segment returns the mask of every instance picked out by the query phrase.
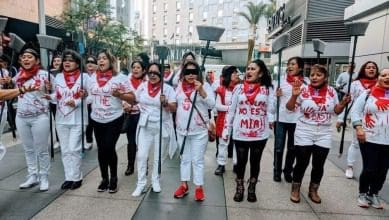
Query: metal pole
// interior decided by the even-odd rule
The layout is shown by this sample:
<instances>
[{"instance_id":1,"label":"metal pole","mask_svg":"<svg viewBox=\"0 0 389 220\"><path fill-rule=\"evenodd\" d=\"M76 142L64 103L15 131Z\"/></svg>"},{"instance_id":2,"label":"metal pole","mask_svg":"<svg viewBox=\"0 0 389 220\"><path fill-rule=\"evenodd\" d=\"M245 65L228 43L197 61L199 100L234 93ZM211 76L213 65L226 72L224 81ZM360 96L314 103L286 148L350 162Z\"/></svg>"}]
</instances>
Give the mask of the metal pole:
<instances>
[{"instance_id":1,"label":"metal pole","mask_svg":"<svg viewBox=\"0 0 389 220\"><path fill-rule=\"evenodd\" d=\"M46 28L45 13L44 0L38 0L38 10L39 28L39 34L46 35ZM42 66L49 66L49 55L47 58L44 56L41 57L41 62ZM40 54L48 54L47 49L43 48L40 48Z\"/></svg>"}]
</instances>

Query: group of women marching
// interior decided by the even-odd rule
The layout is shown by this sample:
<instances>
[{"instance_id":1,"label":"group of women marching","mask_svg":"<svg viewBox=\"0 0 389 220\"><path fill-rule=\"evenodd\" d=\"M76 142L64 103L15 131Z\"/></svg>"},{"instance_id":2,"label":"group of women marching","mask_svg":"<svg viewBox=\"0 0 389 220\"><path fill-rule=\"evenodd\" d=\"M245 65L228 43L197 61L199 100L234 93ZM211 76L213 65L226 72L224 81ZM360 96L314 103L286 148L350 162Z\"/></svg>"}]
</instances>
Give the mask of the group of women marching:
<instances>
[{"instance_id":1,"label":"group of women marching","mask_svg":"<svg viewBox=\"0 0 389 220\"><path fill-rule=\"evenodd\" d=\"M351 113L351 121L355 129L353 141L348 154L348 169L352 169L359 147L363 161L363 169L360 179L358 206L383 208L378 195L384 183L389 165L389 69L383 69L379 73L377 64L371 61L365 62L351 88L351 92L339 100L335 90L328 83L329 74L324 66L317 64L312 66L308 77L304 76L304 62L299 56L288 59L286 74L276 87L263 60L254 60L248 64L243 82L239 79L237 67L229 66L224 68L218 85L211 85L205 80L193 53L186 53L178 70L174 73L163 71L165 66L140 59L131 63L131 73L127 76L117 70L116 58L108 51L104 50L97 54L97 58L90 56L86 57L86 73L82 73L83 60L77 52L70 50L63 51L56 76L52 76L41 68L39 51L31 47L25 47L21 53L21 70L12 80L19 88L16 93L19 97L16 120L16 125L24 147L28 173L26 181L20 184L20 188L29 188L39 184L41 192L49 189L50 156L48 148L50 103L56 103L55 123L60 144L65 176L61 189L76 189L82 186L82 132L87 126L86 149L92 148L92 130L96 138L101 179L96 191L114 193L118 191L118 159L115 146L124 125L128 141L127 150L127 168L124 175L133 175L137 163L137 184L132 196L140 196L147 188L148 162L150 147L154 155L151 164L151 184L153 192L161 192L160 175L161 161L165 155L173 156L177 150L180 154L180 182L174 194L174 198L182 198L189 193L189 181L193 179L195 201L205 200L204 173L204 158L208 142L208 136L212 109L217 108L216 133L219 140L216 175L222 175L225 171L228 145L234 146L234 171L236 175L236 189L233 199L237 202L243 201L245 194L245 174L247 162L251 163L247 191L247 201L257 202L256 191L262 154L271 133L275 132L273 181L281 182L283 173L285 181L291 183L290 201L300 203L300 189L304 175L312 157L308 197L315 203L322 202L318 192L324 172L324 165L332 145L333 116ZM283 163L285 144L287 142L285 162Z\"/></svg>"}]
</instances>

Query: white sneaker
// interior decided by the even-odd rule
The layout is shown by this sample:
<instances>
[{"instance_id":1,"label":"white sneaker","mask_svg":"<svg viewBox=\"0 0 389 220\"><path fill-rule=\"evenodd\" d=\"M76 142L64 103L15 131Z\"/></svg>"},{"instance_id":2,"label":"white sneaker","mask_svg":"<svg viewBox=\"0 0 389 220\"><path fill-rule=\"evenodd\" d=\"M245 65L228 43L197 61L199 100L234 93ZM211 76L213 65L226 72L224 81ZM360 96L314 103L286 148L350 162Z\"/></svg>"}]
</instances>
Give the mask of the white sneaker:
<instances>
[{"instance_id":1,"label":"white sneaker","mask_svg":"<svg viewBox=\"0 0 389 220\"><path fill-rule=\"evenodd\" d=\"M91 142L89 143L87 142L84 147L85 150L91 150L93 146L93 143Z\"/></svg>"},{"instance_id":2,"label":"white sneaker","mask_svg":"<svg viewBox=\"0 0 389 220\"><path fill-rule=\"evenodd\" d=\"M364 208L368 208L370 206L370 202L367 197L366 193L360 193L357 200L358 206Z\"/></svg>"},{"instance_id":3,"label":"white sneaker","mask_svg":"<svg viewBox=\"0 0 389 220\"><path fill-rule=\"evenodd\" d=\"M143 187L137 186L135 190L132 194L133 197L138 197L144 193L146 192L146 191L145 187Z\"/></svg>"},{"instance_id":4,"label":"white sneaker","mask_svg":"<svg viewBox=\"0 0 389 220\"><path fill-rule=\"evenodd\" d=\"M6 152L6 150L5 146L1 144L0 147L0 159L1 161L4 156Z\"/></svg>"},{"instance_id":5,"label":"white sneaker","mask_svg":"<svg viewBox=\"0 0 389 220\"><path fill-rule=\"evenodd\" d=\"M157 193L161 192L161 187L158 179L157 181L153 181L152 184L152 186L153 192Z\"/></svg>"},{"instance_id":6,"label":"white sneaker","mask_svg":"<svg viewBox=\"0 0 389 220\"><path fill-rule=\"evenodd\" d=\"M32 187L38 184L39 184L39 182L37 176L38 175L32 174L34 175L30 175L27 180L23 183L19 185L19 188L22 189L27 189Z\"/></svg>"},{"instance_id":7,"label":"white sneaker","mask_svg":"<svg viewBox=\"0 0 389 220\"><path fill-rule=\"evenodd\" d=\"M353 177L353 168L352 167L348 167L345 172L345 176L349 179L352 179Z\"/></svg>"},{"instance_id":8,"label":"white sneaker","mask_svg":"<svg viewBox=\"0 0 389 220\"><path fill-rule=\"evenodd\" d=\"M46 175L41 175L40 180L40 191L47 191L49 189L49 185L48 176Z\"/></svg>"}]
</instances>

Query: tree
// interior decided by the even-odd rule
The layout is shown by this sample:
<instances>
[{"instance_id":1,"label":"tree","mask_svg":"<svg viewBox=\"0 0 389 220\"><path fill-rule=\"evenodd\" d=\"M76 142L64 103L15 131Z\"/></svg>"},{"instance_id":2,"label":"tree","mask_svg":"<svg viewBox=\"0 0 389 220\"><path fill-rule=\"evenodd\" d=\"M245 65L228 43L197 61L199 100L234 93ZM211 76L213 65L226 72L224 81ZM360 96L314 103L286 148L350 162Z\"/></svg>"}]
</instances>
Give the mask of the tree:
<instances>
[{"instance_id":1,"label":"tree","mask_svg":"<svg viewBox=\"0 0 389 220\"><path fill-rule=\"evenodd\" d=\"M72 7L65 11L62 16L65 28L68 32L75 33L81 32L85 37L88 54L95 54L100 50L104 48L109 48L115 56L117 56L120 60L124 60L128 59L130 54L133 54L134 49L138 51L142 46L143 41L136 32L129 30L120 22L112 19L111 14L111 8L107 6L109 1L105 0L85 1L87 0L75 0L74 3L75 7Z\"/></svg>"},{"instance_id":2,"label":"tree","mask_svg":"<svg viewBox=\"0 0 389 220\"><path fill-rule=\"evenodd\" d=\"M267 5L261 2L257 4L255 4L251 2L245 5L245 6L248 11L248 13L244 12L239 12L238 14L243 17L249 22L251 31L248 41L248 52L247 63L248 65L251 60L253 51L255 44L255 38L257 30L257 25L261 17L265 16Z\"/></svg>"},{"instance_id":3,"label":"tree","mask_svg":"<svg viewBox=\"0 0 389 220\"><path fill-rule=\"evenodd\" d=\"M265 17L268 19L272 17L272 16L276 11L277 10L276 5L276 0L270 0L270 2L271 3L267 4L265 12Z\"/></svg>"}]
</instances>

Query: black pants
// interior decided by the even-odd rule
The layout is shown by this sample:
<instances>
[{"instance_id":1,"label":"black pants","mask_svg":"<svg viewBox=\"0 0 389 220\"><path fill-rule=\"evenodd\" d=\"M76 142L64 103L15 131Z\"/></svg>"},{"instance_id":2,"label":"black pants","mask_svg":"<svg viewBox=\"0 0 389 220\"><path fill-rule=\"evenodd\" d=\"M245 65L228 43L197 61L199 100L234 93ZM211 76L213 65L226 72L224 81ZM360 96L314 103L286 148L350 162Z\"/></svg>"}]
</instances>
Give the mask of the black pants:
<instances>
[{"instance_id":1,"label":"black pants","mask_svg":"<svg viewBox=\"0 0 389 220\"><path fill-rule=\"evenodd\" d=\"M108 167L110 170L111 178L117 177L117 170L118 160L115 147L118 139L120 135L120 131L122 126L123 120L123 115L113 121L106 123L101 123L97 122L92 119L94 130L95 138L97 143L98 153L98 158L102 179L109 179L108 171Z\"/></svg>"},{"instance_id":2,"label":"black pants","mask_svg":"<svg viewBox=\"0 0 389 220\"><path fill-rule=\"evenodd\" d=\"M360 149L362 157L363 163L363 168L360 176L359 183L359 193L367 193L371 195L376 194L381 190L385 181L387 173L389 166L389 145L384 145L367 142L363 143L360 143Z\"/></svg>"},{"instance_id":3,"label":"black pants","mask_svg":"<svg viewBox=\"0 0 389 220\"><path fill-rule=\"evenodd\" d=\"M55 120L57 105L52 103L49 103L49 107L51 111L52 115L54 119ZM59 140L57 130L55 126L54 131L55 129L55 134L57 142L59 142Z\"/></svg>"},{"instance_id":4,"label":"black pants","mask_svg":"<svg viewBox=\"0 0 389 220\"><path fill-rule=\"evenodd\" d=\"M296 157L295 153L294 140L294 136L296 125L295 123L289 123L277 122L274 131L275 131L274 152L274 160L273 164L274 168L274 172L281 174L282 165L284 148L285 148L286 137L287 135L287 150L284 167L284 173L291 174L293 170L293 165Z\"/></svg>"},{"instance_id":5,"label":"black pants","mask_svg":"<svg viewBox=\"0 0 389 220\"><path fill-rule=\"evenodd\" d=\"M126 134L128 142L127 151L128 164L132 163L131 165L133 166L135 160L137 148L136 141L136 132L137 126L139 119L140 114L130 114L129 117L129 126Z\"/></svg>"},{"instance_id":6,"label":"black pants","mask_svg":"<svg viewBox=\"0 0 389 220\"><path fill-rule=\"evenodd\" d=\"M322 178L324 173L324 165L329 152L329 148L320 147L316 145L310 146L295 146L296 152L296 164L293 171L293 182L301 183L304 175L305 171L309 164L311 156L312 155L311 183L320 184Z\"/></svg>"},{"instance_id":7,"label":"black pants","mask_svg":"<svg viewBox=\"0 0 389 220\"><path fill-rule=\"evenodd\" d=\"M85 134L86 136L86 142L88 143L92 143L93 141L93 125L91 120L92 120L90 116L91 112L91 104L89 104L87 105L88 113L88 125L87 125Z\"/></svg>"},{"instance_id":8,"label":"black pants","mask_svg":"<svg viewBox=\"0 0 389 220\"><path fill-rule=\"evenodd\" d=\"M249 152L250 150L250 178L253 178L258 179L259 174L260 170L260 165L261 157L267 141L267 139L263 140L257 141L234 141L236 149L237 157L237 165L236 169L237 177L238 179L242 179L244 178L245 170L248 159Z\"/></svg>"}]
</instances>

